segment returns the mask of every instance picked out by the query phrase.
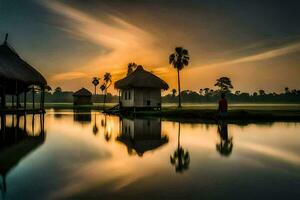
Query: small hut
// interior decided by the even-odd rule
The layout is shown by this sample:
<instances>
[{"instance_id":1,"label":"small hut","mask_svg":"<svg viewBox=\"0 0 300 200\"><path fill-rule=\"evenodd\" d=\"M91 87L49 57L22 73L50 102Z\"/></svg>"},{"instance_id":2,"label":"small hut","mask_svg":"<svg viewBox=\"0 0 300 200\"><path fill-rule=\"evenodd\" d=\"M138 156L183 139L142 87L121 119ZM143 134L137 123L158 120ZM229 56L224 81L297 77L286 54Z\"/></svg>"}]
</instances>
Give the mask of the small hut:
<instances>
[{"instance_id":1,"label":"small hut","mask_svg":"<svg viewBox=\"0 0 300 200\"><path fill-rule=\"evenodd\" d=\"M161 108L161 90L167 90L169 87L167 83L161 79L150 72L144 70L142 66L138 66L136 70L128 75L124 78L114 83L115 88L119 90L119 96L120 94L119 102L120 108L131 108L135 109L150 108Z\"/></svg>"},{"instance_id":2,"label":"small hut","mask_svg":"<svg viewBox=\"0 0 300 200\"><path fill-rule=\"evenodd\" d=\"M20 57L13 48L9 45L7 41L8 36L6 33L6 37L4 43L0 47L0 86L1 102L0 109L4 112L11 110L18 111L22 110L26 111L26 95L28 91L32 90L33 98L32 100L33 104L33 111L34 109L34 94L37 89L41 92L40 110L44 111L44 93L47 86L47 82L43 76L39 72ZM11 94L12 98L12 106L10 110L6 104L6 96ZM20 94L24 94L24 105L21 109L20 98ZM14 97L16 97L16 105L14 108Z\"/></svg>"},{"instance_id":3,"label":"small hut","mask_svg":"<svg viewBox=\"0 0 300 200\"><path fill-rule=\"evenodd\" d=\"M73 104L76 105L91 105L92 103L92 93L88 90L85 88L81 88L81 89L74 93L73 96Z\"/></svg>"}]
</instances>

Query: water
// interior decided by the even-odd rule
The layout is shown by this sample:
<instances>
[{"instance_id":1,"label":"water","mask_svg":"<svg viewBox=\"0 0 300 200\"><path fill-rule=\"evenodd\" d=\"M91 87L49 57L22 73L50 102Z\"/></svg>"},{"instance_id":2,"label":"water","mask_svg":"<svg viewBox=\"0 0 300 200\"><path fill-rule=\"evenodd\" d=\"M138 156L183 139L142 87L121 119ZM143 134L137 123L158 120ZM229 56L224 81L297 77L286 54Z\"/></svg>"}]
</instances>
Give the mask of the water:
<instances>
[{"instance_id":1,"label":"water","mask_svg":"<svg viewBox=\"0 0 300 200\"><path fill-rule=\"evenodd\" d=\"M298 199L300 194L300 123L246 124L242 125L222 123L219 127L214 124L193 124L165 121L158 119L120 119L115 116L105 116L97 112L75 113L68 111L48 111L43 120L37 114L32 121L32 115L26 116L26 122L22 116L17 124L17 118L6 116L6 128L1 127L0 171L2 178L0 182L1 198L10 199L202 199ZM18 124L19 128L9 128Z\"/></svg>"}]
</instances>

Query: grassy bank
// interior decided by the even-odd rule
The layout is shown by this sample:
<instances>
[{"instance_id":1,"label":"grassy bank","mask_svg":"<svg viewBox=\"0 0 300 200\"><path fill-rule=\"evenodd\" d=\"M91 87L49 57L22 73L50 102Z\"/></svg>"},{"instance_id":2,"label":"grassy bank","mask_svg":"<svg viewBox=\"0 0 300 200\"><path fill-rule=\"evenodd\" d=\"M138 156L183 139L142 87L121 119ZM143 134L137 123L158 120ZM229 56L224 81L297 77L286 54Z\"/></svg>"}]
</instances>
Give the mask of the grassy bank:
<instances>
[{"instance_id":1,"label":"grassy bank","mask_svg":"<svg viewBox=\"0 0 300 200\"><path fill-rule=\"evenodd\" d=\"M300 104L230 104L230 108L228 113L227 120L238 121L259 121L263 122L284 121L300 121ZM173 120L177 120L193 122L206 121L215 121L217 113L215 104L184 104L182 109L178 109L175 104L164 104L161 111L141 111L134 113L126 113L122 115L125 117L159 117L164 119ZM86 106L73 106L73 104L67 103L48 103L45 105L46 109L63 110L77 110L88 111L92 110L97 111L103 111L103 104L97 104ZM113 107L116 103L106 103L105 109Z\"/></svg>"},{"instance_id":2,"label":"grassy bank","mask_svg":"<svg viewBox=\"0 0 300 200\"><path fill-rule=\"evenodd\" d=\"M143 111L137 112L133 114L129 114L130 116L141 117L158 117L170 120L178 120L190 122L212 121L216 121L218 119L216 109L196 109L184 108L180 109L164 108L160 112L152 111ZM269 110L271 109L265 110L240 110L237 109L233 110L229 110L228 115L224 119L231 121L259 121L263 122L284 121L296 121L294 122L300 121L300 110Z\"/></svg>"}]
</instances>

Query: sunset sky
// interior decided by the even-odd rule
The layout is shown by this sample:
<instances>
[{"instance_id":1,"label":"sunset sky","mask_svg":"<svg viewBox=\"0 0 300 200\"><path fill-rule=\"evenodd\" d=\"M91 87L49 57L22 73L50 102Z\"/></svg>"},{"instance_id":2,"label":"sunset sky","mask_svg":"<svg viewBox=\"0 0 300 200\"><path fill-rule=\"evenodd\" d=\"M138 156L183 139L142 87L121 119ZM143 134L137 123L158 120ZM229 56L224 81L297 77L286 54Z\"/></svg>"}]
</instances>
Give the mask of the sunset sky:
<instances>
[{"instance_id":1,"label":"sunset sky","mask_svg":"<svg viewBox=\"0 0 300 200\"><path fill-rule=\"evenodd\" d=\"M46 78L49 84L53 88L60 86L65 90L76 90L82 87L92 89L91 79L95 76L101 77L106 72L111 72L114 81L125 76L128 62L135 62L142 65L168 82L171 88L176 87L176 72L168 63L168 55L173 52L175 46L182 46L189 50L191 61L189 66L183 69L181 76L183 89L189 89L197 91L201 88L212 87L216 79L221 76L231 77L235 90L251 92L261 89L280 92L286 87L300 89L300 1L257 0L120 0L0 0L0 40L4 40L5 32L9 33L9 42L23 58L38 69Z\"/></svg>"}]
</instances>

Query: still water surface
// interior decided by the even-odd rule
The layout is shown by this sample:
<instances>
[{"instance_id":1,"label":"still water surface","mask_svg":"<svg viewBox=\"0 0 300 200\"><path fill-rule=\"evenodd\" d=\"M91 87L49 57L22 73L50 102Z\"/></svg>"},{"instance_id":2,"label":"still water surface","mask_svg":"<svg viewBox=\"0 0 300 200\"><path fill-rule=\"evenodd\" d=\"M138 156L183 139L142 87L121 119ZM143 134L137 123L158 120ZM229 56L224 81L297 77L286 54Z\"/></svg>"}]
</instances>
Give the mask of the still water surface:
<instances>
[{"instance_id":1,"label":"still water surface","mask_svg":"<svg viewBox=\"0 0 300 200\"><path fill-rule=\"evenodd\" d=\"M69 111L57 111L49 110L43 120L37 115L33 119L32 115L18 119L11 116L1 117L0 176L1 199L202 199L299 199L300 193L300 123L246 124L242 125L221 123L220 125L212 124L193 124L165 121L158 119L121 119L115 116L106 116L97 112L90 112L80 113Z\"/></svg>"}]
</instances>

